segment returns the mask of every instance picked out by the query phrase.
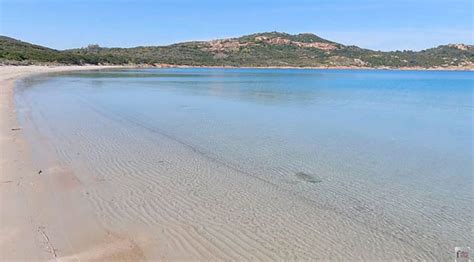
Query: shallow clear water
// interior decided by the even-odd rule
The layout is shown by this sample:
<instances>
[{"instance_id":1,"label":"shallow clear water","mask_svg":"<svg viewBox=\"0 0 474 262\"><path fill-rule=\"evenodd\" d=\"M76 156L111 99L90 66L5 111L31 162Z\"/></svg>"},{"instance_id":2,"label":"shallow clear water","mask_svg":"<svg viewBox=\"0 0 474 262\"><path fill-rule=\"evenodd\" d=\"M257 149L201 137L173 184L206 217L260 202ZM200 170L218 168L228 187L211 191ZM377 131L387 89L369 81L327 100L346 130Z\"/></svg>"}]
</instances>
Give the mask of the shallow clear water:
<instances>
[{"instance_id":1,"label":"shallow clear water","mask_svg":"<svg viewBox=\"0 0 474 262\"><path fill-rule=\"evenodd\" d=\"M455 246L472 246L473 210L473 108L474 72L398 71L236 69L141 69L137 70L114 70L60 74L29 78L17 87L16 98L20 121L36 128L32 132L48 138L61 161L77 170L86 171L105 178L121 172L157 173L158 162L148 158L156 152L165 150L157 139L165 138L216 164L277 187L283 191L309 201L320 208L328 208L342 217L349 217L356 223L401 238L410 245L419 245L428 252L438 252L447 258ZM193 159L184 158L179 160L192 163Z\"/></svg>"}]
</instances>

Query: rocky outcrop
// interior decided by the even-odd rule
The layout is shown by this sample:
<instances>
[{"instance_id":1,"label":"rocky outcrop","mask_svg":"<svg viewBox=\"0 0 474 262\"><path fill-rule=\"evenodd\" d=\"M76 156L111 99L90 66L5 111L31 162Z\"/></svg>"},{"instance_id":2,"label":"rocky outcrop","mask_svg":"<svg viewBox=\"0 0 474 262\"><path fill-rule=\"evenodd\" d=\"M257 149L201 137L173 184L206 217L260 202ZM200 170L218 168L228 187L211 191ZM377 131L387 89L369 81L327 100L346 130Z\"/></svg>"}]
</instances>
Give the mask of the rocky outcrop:
<instances>
[{"instance_id":1,"label":"rocky outcrop","mask_svg":"<svg viewBox=\"0 0 474 262\"><path fill-rule=\"evenodd\" d=\"M452 44L448 45L448 47L455 48L461 50L466 51L470 49L474 49L474 47L472 46L467 45L463 44Z\"/></svg>"},{"instance_id":2,"label":"rocky outcrop","mask_svg":"<svg viewBox=\"0 0 474 262\"><path fill-rule=\"evenodd\" d=\"M239 47L244 47L249 45L252 43L246 42L242 42L235 40L229 40L225 39L227 40L214 40L207 42L206 41L206 46L202 49L204 50L214 52L232 52L237 51L241 48Z\"/></svg>"},{"instance_id":3,"label":"rocky outcrop","mask_svg":"<svg viewBox=\"0 0 474 262\"><path fill-rule=\"evenodd\" d=\"M234 52L238 51L243 47L260 45L264 44L271 45L285 45L301 47L306 48L314 48L322 50L327 51L338 49L337 45L332 43L320 42L305 42L293 41L289 39L280 37L257 36L251 41L241 41L237 39L230 39L214 40L206 42L202 42L204 46L201 50L210 51L215 53L230 52Z\"/></svg>"},{"instance_id":4,"label":"rocky outcrop","mask_svg":"<svg viewBox=\"0 0 474 262\"><path fill-rule=\"evenodd\" d=\"M255 41L260 42L261 42L273 45L291 45L301 47L311 48L315 48L328 51L337 49L336 45L331 43L315 42L308 43L304 42L294 41L280 37L275 37L273 38L265 36L257 36L259 37L255 37Z\"/></svg>"}]
</instances>

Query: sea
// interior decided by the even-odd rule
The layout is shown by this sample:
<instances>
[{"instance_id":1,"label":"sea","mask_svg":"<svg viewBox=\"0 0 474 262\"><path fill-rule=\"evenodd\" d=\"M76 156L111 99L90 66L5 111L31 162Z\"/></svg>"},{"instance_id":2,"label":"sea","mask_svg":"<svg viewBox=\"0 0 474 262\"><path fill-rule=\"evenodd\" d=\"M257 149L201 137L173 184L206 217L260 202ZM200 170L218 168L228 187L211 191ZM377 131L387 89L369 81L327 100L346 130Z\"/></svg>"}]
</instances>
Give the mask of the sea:
<instances>
[{"instance_id":1,"label":"sea","mask_svg":"<svg viewBox=\"0 0 474 262\"><path fill-rule=\"evenodd\" d=\"M15 106L38 166L44 165L45 151L54 156L59 166L69 167L83 184L84 197L89 198L99 217L108 228L132 235L129 227L140 225L152 232L156 226L176 221L208 232L196 235L204 239L196 242L243 238L232 259L363 259L405 259L452 260L456 247L473 246L474 206L473 139L474 73L459 71L430 71L279 69L168 68L164 69L116 69L70 72L33 76L19 81L15 88ZM253 247L255 252L243 252Z\"/></svg>"}]
</instances>

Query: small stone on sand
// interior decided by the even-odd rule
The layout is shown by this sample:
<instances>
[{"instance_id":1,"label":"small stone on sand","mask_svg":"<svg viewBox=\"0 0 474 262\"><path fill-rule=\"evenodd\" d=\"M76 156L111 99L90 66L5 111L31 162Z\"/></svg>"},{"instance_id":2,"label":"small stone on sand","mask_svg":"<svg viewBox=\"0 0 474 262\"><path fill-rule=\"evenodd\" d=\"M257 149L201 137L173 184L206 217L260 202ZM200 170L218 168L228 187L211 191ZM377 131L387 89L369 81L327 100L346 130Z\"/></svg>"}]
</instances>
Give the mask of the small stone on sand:
<instances>
[{"instance_id":1,"label":"small stone on sand","mask_svg":"<svg viewBox=\"0 0 474 262\"><path fill-rule=\"evenodd\" d=\"M319 183L323 181L315 176L316 175L309 174L302 172L297 172L295 175L300 179L306 182L313 183Z\"/></svg>"}]
</instances>

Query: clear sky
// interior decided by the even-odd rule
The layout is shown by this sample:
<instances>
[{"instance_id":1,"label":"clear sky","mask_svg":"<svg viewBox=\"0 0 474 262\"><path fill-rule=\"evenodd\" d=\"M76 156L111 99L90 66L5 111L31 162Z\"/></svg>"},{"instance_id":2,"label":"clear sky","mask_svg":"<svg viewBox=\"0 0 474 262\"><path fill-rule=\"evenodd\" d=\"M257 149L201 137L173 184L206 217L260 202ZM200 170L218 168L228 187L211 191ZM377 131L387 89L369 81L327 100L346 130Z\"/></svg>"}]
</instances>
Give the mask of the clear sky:
<instances>
[{"instance_id":1,"label":"clear sky","mask_svg":"<svg viewBox=\"0 0 474 262\"><path fill-rule=\"evenodd\" d=\"M346 44L381 50L409 49L418 50L448 43L473 43L473 0L286 0L229 0L194 0L50 0L0 0L0 34L59 49L79 47L94 43L104 46L115 46L160 45L189 40L205 40L243 35L257 32L278 31L291 33L310 32L331 40Z\"/></svg>"}]
</instances>

